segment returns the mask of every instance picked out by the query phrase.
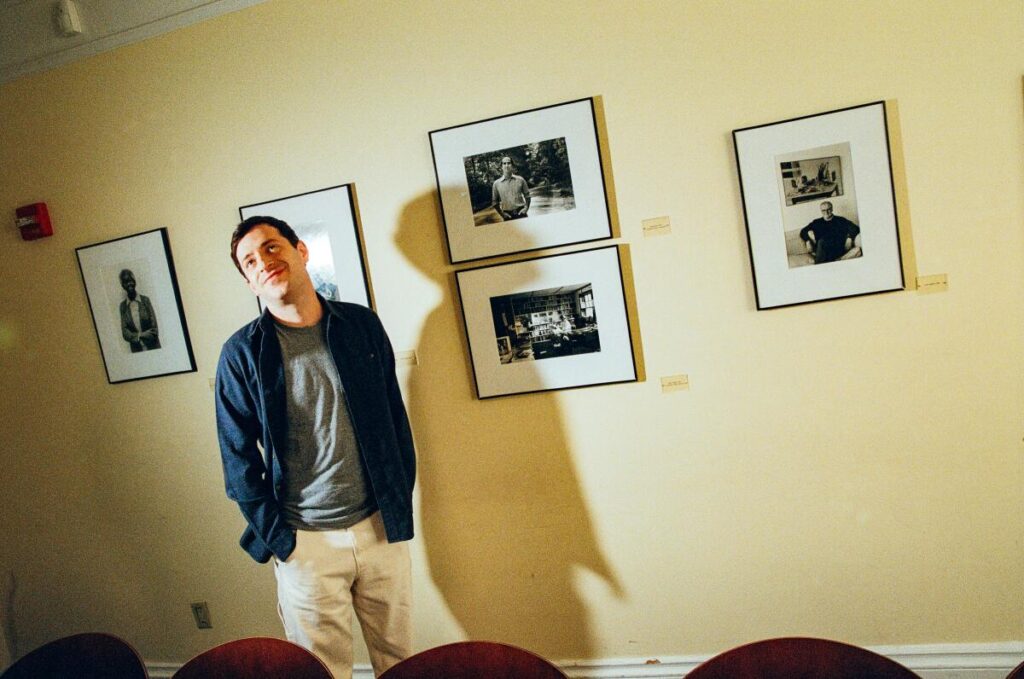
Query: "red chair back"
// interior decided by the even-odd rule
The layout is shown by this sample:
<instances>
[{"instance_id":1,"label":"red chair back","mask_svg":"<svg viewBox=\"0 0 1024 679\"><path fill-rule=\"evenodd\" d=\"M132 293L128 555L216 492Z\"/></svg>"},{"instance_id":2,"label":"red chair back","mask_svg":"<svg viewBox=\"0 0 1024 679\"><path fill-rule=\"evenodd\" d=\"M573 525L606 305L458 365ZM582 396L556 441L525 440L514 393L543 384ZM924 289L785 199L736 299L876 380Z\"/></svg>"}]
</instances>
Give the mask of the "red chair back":
<instances>
[{"instance_id":1,"label":"red chair back","mask_svg":"<svg viewBox=\"0 0 1024 679\"><path fill-rule=\"evenodd\" d=\"M780 638L761 641L734 648L710 659L686 675L686 679L916 679L918 675L896 662L866 649L830 640L809 638Z\"/></svg>"},{"instance_id":2,"label":"red chair back","mask_svg":"<svg viewBox=\"0 0 1024 679\"><path fill-rule=\"evenodd\" d=\"M319 658L301 646L281 639L265 637L254 637L230 641L201 653L186 663L173 675L174 679L332 679L332 674Z\"/></svg>"},{"instance_id":3,"label":"red chair back","mask_svg":"<svg viewBox=\"0 0 1024 679\"><path fill-rule=\"evenodd\" d=\"M480 641L465 641L446 645L427 650L407 658L380 675L379 679L566 679L566 675L550 662L539 656L518 647L494 642Z\"/></svg>"},{"instance_id":4,"label":"red chair back","mask_svg":"<svg viewBox=\"0 0 1024 679\"><path fill-rule=\"evenodd\" d=\"M103 633L83 633L62 638L48 643L26 654L0 675L0 679L66 679L71 676L80 679L148 679L145 665L133 647L118 637Z\"/></svg>"}]
</instances>

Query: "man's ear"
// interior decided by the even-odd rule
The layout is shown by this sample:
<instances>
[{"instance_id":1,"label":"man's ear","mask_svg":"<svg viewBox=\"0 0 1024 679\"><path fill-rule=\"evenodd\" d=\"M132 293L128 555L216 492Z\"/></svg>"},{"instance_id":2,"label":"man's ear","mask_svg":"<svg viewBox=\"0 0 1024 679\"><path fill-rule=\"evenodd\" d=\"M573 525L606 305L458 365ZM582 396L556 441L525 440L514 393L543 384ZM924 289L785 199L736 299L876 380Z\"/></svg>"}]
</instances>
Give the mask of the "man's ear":
<instances>
[{"instance_id":1,"label":"man's ear","mask_svg":"<svg viewBox=\"0 0 1024 679\"><path fill-rule=\"evenodd\" d=\"M309 254L308 249L306 245L303 241L299 240L295 248L299 251L304 263L308 263L309 258Z\"/></svg>"}]
</instances>

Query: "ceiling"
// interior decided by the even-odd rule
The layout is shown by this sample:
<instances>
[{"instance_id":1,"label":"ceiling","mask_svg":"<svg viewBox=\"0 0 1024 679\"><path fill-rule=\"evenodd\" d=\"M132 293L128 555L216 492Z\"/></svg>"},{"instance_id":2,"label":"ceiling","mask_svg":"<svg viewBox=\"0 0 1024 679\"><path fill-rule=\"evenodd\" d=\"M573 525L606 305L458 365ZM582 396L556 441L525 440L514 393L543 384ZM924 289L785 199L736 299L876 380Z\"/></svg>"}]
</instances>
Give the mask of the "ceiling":
<instances>
[{"instance_id":1,"label":"ceiling","mask_svg":"<svg viewBox=\"0 0 1024 679\"><path fill-rule=\"evenodd\" d=\"M72 0L81 20L82 34L64 37L58 28L57 15L58 0L0 0L0 84L28 75L53 68L131 43L136 42L230 12L257 4L265 0Z\"/></svg>"}]
</instances>

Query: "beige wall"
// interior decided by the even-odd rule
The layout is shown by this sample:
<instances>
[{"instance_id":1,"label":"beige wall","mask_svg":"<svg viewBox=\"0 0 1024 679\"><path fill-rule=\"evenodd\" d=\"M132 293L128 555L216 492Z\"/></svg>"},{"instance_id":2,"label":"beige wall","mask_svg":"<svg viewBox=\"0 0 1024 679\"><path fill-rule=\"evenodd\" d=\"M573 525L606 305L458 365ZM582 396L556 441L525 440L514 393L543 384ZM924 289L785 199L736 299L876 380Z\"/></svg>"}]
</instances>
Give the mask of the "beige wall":
<instances>
[{"instance_id":1,"label":"beige wall","mask_svg":"<svg viewBox=\"0 0 1024 679\"><path fill-rule=\"evenodd\" d=\"M401 371L420 450L415 568L417 642L422 648L465 637L501 639L556 658L704 653L763 636L810 633L869 645L1024 639L1024 465L1022 461L1024 209L1022 85L1024 29L1019 1L807 2L352 2L273 0L247 10L0 87L0 212L35 200L49 203L57 235L30 244L4 228L0 320L4 469L0 483L0 568L15 581L4 621L20 652L60 634L93 628L123 634L150 660L180 661L224 639L278 632L271 569L253 564L235 544L243 522L223 493L209 382L223 338L254 315L255 304L225 254L239 205L345 182L357 182L377 306L398 350L417 349L421 364ZM630 247L647 382L484 401L475 401L441 233L427 133L434 128L592 95L603 97L623 242ZM756 312L730 133L735 128L881 99L897 102L918 270L950 275L944 294L898 293ZM75 247L162 226L168 227L199 372L108 386L74 254ZM670 214L672 235L644 240L640 221ZM187 603L208 600L215 628L195 630ZM688 373L691 390L661 395L659 376Z\"/></svg>"}]
</instances>

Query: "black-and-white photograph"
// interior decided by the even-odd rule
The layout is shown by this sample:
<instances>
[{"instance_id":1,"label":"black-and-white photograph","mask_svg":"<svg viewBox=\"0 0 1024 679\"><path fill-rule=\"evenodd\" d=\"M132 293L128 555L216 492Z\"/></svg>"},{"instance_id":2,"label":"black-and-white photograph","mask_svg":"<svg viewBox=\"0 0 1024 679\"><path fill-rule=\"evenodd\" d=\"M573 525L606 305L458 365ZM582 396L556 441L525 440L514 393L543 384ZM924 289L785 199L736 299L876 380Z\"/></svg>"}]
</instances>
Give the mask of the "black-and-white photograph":
<instances>
[{"instance_id":1,"label":"black-and-white photograph","mask_svg":"<svg viewBox=\"0 0 1024 679\"><path fill-rule=\"evenodd\" d=\"M149 289L145 282L148 278L148 271L144 261L125 263L125 268L116 267L109 269L111 278L115 274L123 293L123 297L118 304L121 334L130 352L134 353L161 349L158 316L150 297L139 290L139 282L143 280L142 291Z\"/></svg>"},{"instance_id":2,"label":"black-and-white photograph","mask_svg":"<svg viewBox=\"0 0 1024 679\"><path fill-rule=\"evenodd\" d=\"M450 259L453 264L497 256L609 238L612 232L595 97L480 120L433 131L429 134Z\"/></svg>"},{"instance_id":3,"label":"black-and-white photograph","mask_svg":"<svg viewBox=\"0 0 1024 679\"><path fill-rule=\"evenodd\" d=\"M873 103L740 129L733 132L757 307L763 309L904 289L902 258L889 146L885 102Z\"/></svg>"},{"instance_id":4,"label":"black-and-white photograph","mask_svg":"<svg viewBox=\"0 0 1024 679\"><path fill-rule=\"evenodd\" d=\"M307 269L317 292L326 299L332 301L342 301L338 286L336 282L336 276L334 248L328 235L327 225L324 221L299 222L293 228L296 234L307 246L309 254Z\"/></svg>"},{"instance_id":5,"label":"black-and-white photograph","mask_svg":"<svg viewBox=\"0 0 1024 679\"><path fill-rule=\"evenodd\" d=\"M852 171L843 171L852 166L849 142L827 147L803 150L778 156L775 161L780 169L779 183L782 196L782 215L788 267L793 268L851 260L863 255L863 245L858 220L855 184ZM803 188L803 192L794 198L794 187Z\"/></svg>"},{"instance_id":6,"label":"black-and-white photograph","mask_svg":"<svg viewBox=\"0 0 1024 679\"><path fill-rule=\"evenodd\" d=\"M500 363L505 364L527 360L538 360L563 356L569 356L600 351L600 344L593 290L591 283L582 283L542 290L492 297L490 301Z\"/></svg>"},{"instance_id":7,"label":"black-and-white photograph","mask_svg":"<svg viewBox=\"0 0 1024 679\"><path fill-rule=\"evenodd\" d=\"M780 162L780 172L786 204L790 206L804 202L839 196L843 195L842 167L839 155L821 158L808 158L797 160Z\"/></svg>"},{"instance_id":8,"label":"black-and-white photograph","mask_svg":"<svg viewBox=\"0 0 1024 679\"><path fill-rule=\"evenodd\" d=\"M359 226L354 184L345 184L239 207L239 215L243 220L253 216L268 216L283 220L291 226L300 240L306 244L309 254L307 266L317 292L327 300L350 302L372 307L371 286Z\"/></svg>"},{"instance_id":9,"label":"black-and-white photograph","mask_svg":"<svg viewBox=\"0 0 1024 679\"><path fill-rule=\"evenodd\" d=\"M75 249L108 379L110 384L185 372L194 372L196 368L173 265L167 229L163 228Z\"/></svg>"},{"instance_id":10,"label":"black-and-white photograph","mask_svg":"<svg viewBox=\"0 0 1024 679\"><path fill-rule=\"evenodd\" d=\"M614 246L478 267L455 272L463 311L478 397L483 398L636 380L636 367L626 303L619 247Z\"/></svg>"},{"instance_id":11,"label":"black-and-white photograph","mask_svg":"<svg viewBox=\"0 0 1024 679\"><path fill-rule=\"evenodd\" d=\"M480 226L575 209L575 204L570 167L565 139L557 138L467 157L463 159L473 212L474 224Z\"/></svg>"}]
</instances>

